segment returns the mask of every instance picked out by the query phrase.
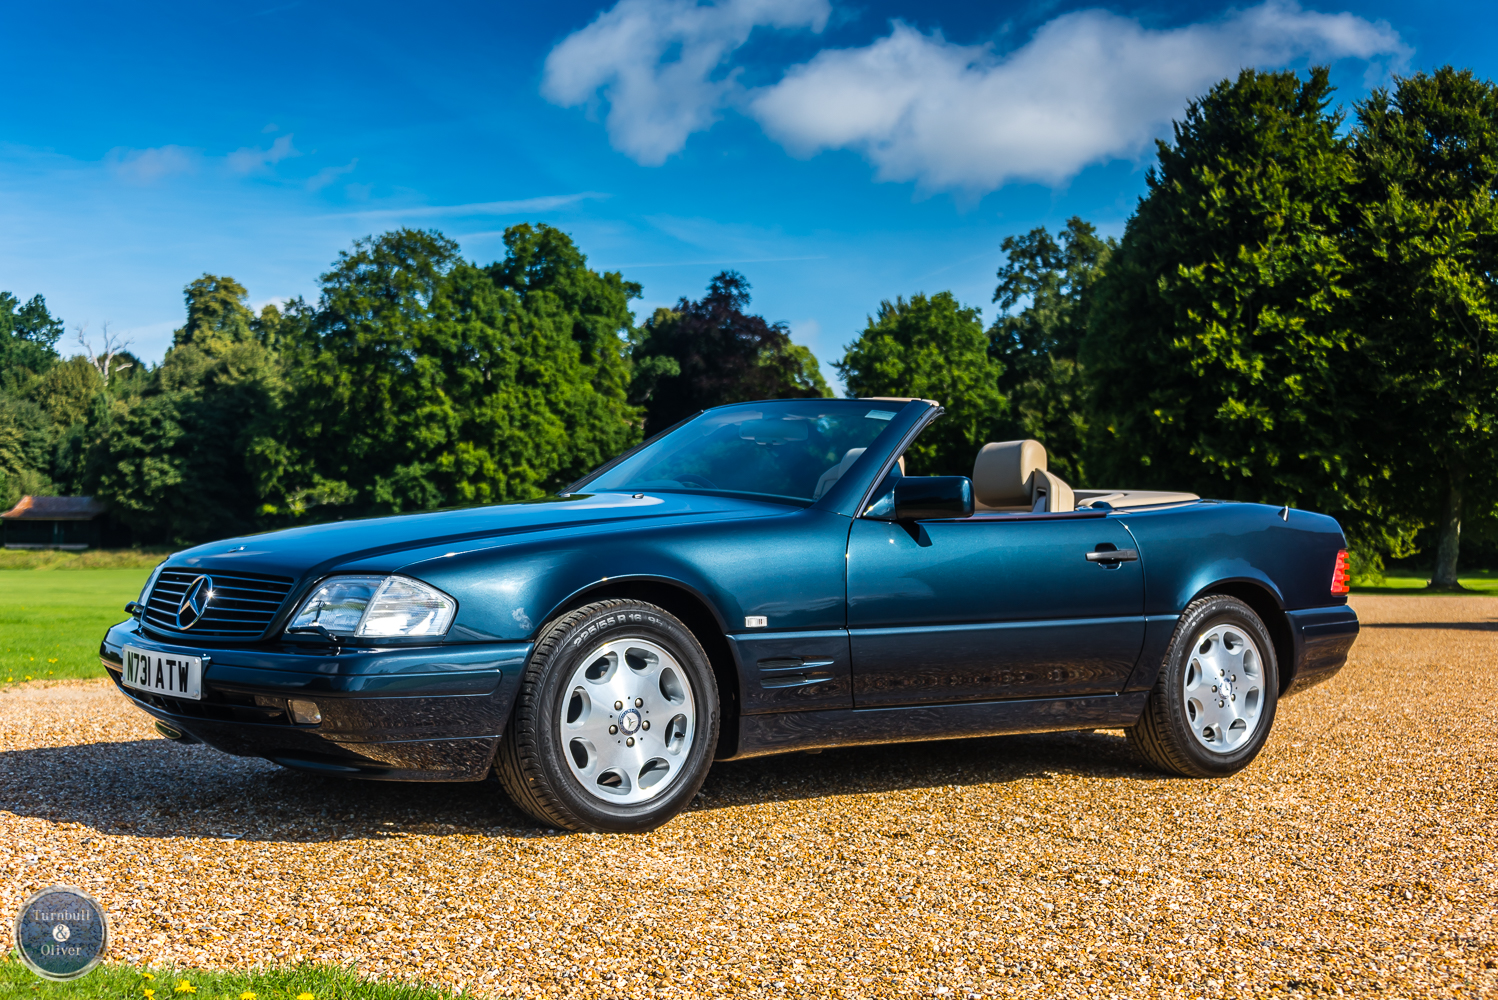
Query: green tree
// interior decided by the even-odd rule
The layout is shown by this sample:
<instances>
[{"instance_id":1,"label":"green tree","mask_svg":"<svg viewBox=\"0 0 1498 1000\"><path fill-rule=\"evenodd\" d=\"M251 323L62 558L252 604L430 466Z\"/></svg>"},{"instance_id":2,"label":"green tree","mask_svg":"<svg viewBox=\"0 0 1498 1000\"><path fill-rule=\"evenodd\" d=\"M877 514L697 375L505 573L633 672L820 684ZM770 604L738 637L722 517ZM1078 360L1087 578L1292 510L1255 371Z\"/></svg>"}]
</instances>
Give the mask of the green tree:
<instances>
[{"instance_id":1,"label":"green tree","mask_svg":"<svg viewBox=\"0 0 1498 1000\"><path fill-rule=\"evenodd\" d=\"M0 370L7 378L21 369L38 374L43 373L60 358L54 346L65 328L63 322L50 314L42 295L37 295L23 305L10 292L0 292Z\"/></svg>"},{"instance_id":2,"label":"green tree","mask_svg":"<svg viewBox=\"0 0 1498 1000\"><path fill-rule=\"evenodd\" d=\"M1380 498L1391 421L1379 412L1349 305L1352 280L1341 237L1353 214L1354 164L1339 114L1328 112L1331 90L1325 69L1317 68L1302 81L1293 73L1244 72L1190 104L1170 143L1159 143L1158 164L1147 176L1148 189L1097 285L1081 357L1090 387L1088 472L1106 485L1187 489L1227 498L1314 506L1341 515L1348 530L1369 535L1400 530Z\"/></svg>"},{"instance_id":3,"label":"green tree","mask_svg":"<svg viewBox=\"0 0 1498 1000\"><path fill-rule=\"evenodd\" d=\"M246 458L251 445L275 416L285 389L280 358L255 335L258 319L245 303L246 290L231 278L205 275L185 288L187 322L176 333L162 364L148 374L110 382L110 391L94 395L86 424L71 447L79 454L81 488L105 500L140 541L190 544L253 529L257 524L257 483Z\"/></svg>"},{"instance_id":4,"label":"green tree","mask_svg":"<svg viewBox=\"0 0 1498 1000\"><path fill-rule=\"evenodd\" d=\"M1008 262L998 270L999 283L993 298L1002 312L989 329L989 354L1004 366L998 386L1009 402L1011 417L1003 438L1035 438L1047 446L1050 468L1072 484L1084 483L1082 456L1086 433L1084 410L1085 382L1077 357L1087 329L1090 293L1117 242L1098 238L1093 225L1073 216L1056 239L1042 226L1024 235L1005 237L1002 247Z\"/></svg>"},{"instance_id":5,"label":"green tree","mask_svg":"<svg viewBox=\"0 0 1498 1000\"><path fill-rule=\"evenodd\" d=\"M205 350L258 340L255 334L256 316L246 304L247 290L232 278L205 274L188 285L184 292L187 309L185 325L174 332L173 346L193 345Z\"/></svg>"},{"instance_id":6,"label":"green tree","mask_svg":"<svg viewBox=\"0 0 1498 1000\"><path fill-rule=\"evenodd\" d=\"M46 413L51 423L59 428L66 428L86 419L93 401L104 389L103 380L98 370L84 356L75 356L65 361L56 363L31 384L29 395Z\"/></svg>"},{"instance_id":7,"label":"green tree","mask_svg":"<svg viewBox=\"0 0 1498 1000\"><path fill-rule=\"evenodd\" d=\"M835 365L846 385L850 397L882 396L928 398L943 404L947 412L921 436L907 454L907 473L969 475L981 445L993 440L1008 426L1008 404L999 387L1003 366L988 355L989 343L978 308L963 307L949 291L929 296L922 294L881 302L877 316L870 318L860 338L849 346L843 360Z\"/></svg>"},{"instance_id":8,"label":"green tree","mask_svg":"<svg viewBox=\"0 0 1498 1000\"><path fill-rule=\"evenodd\" d=\"M0 292L0 510L11 508L23 495L44 495L56 492L52 477L53 454L59 431L46 406L37 399L60 359L54 347L63 330L63 322L50 314L40 294L23 304L10 292Z\"/></svg>"},{"instance_id":9,"label":"green tree","mask_svg":"<svg viewBox=\"0 0 1498 1000\"><path fill-rule=\"evenodd\" d=\"M0 393L0 510L9 509L25 495L51 495L57 491L49 475L54 435L53 426L45 411L32 400Z\"/></svg>"},{"instance_id":10,"label":"green tree","mask_svg":"<svg viewBox=\"0 0 1498 1000\"><path fill-rule=\"evenodd\" d=\"M1358 271L1356 310L1370 356L1378 359L1380 413L1393 430L1394 452L1401 457L1398 486L1417 518L1437 524L1439 537L1432 586L1456 587L1463 519L1492 514L1498 495L1498 87L1449 67L1396 80L1392 90L1378 89L1358 106L1355 132L1361 212L1347 240Z\"/></svg>"},{"instance_id":11,"label":"green tree","mask_svg":"<svg viewBox=\"0 0 1498 1000\"><path fill-rule=\"evenodd\" d=\"M712 279L702 300L681 299L675 309L658 309L639 332L631 353L636 372L633 397L646 407L646 432L654 434L703 408L756 399L817 397L831 395L811 350L792 342L784 323L768 324L762 317L744 312L751 302L750 283L735 271L723 271Z\"/></svg>"},{"instance_id":12,"label":"green tree","mask_svg":"<svg viewBox=\"0 0 1498 1000\"><path fill-rule=\"evenodd\" d=\"M551 226L522 224L508 229L505 236L506 256L487 270L494 284L518 298L517 329L525 329L524 360L517 358L516 383L546 392L550 408L560 422L563 438L538 468L537 488L548 491L567 484L640 440L640 411L629 403L632 368L627 349L635 330L629 302L641 296L641 284L625 281L619 272L595 272L567 234ZM564 344L563 333L570 335L576 354Z\"/></svg>"},{"instance_id":13,"label":"green tree","mask_svg":"<svg viewBox=\"0 0 1498 1000\"><path fill-rule=\"evenodd\" d=\"M310 500L329 497L350 502L354 511L390 512L535 497L557 488L639 439L638 411L628 405L629 365L624 353L633 320L627 304L640 290L616 273L595 273L566 235L550 227L522 225L506 231L507 257L485 270L460 258L457 244L435 232L402 230L358 241L322 279L322 295L315 309L292 308L280 326L292 360L294 393L277 431L258 440L253 448L267 514L296 515Z\"/></svg>"}]
</instances>

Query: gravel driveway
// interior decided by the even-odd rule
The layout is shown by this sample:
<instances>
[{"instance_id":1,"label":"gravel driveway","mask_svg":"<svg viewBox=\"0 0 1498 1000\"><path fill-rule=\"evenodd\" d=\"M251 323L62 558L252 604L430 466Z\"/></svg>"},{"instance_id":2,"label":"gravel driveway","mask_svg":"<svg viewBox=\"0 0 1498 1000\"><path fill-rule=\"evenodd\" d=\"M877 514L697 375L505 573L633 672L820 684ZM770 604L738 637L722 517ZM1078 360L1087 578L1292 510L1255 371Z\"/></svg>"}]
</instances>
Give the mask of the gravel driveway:
<instances>
[{"instance_id":1,"label":"gravel driveway","mask_svg":"<svg viewBox=\"0 0 1498 1000\"><path fill-rule=\"evenodd\" d=\"M1220 783L1162 778L1138 765L1119 732L1011 737L800 755L716 766L694 810L647 836L565 835L533 827L492 784L406 785L337 782L165 741L105 683L77 682L0 694L0 926L35 888L58 881L88 888L115 912L116 959L217 967L294 960L357 961L361 971L463 984L480 994L597 997L735 993L760 996L1258 996L1263 995L1498 996L1498 727L1490 694L1498 661L1498 599L1355 597L1365 628L1349 665L1335 680L1284 703L1267 751L1244 773Z\"/></svg>"}]
</instances>

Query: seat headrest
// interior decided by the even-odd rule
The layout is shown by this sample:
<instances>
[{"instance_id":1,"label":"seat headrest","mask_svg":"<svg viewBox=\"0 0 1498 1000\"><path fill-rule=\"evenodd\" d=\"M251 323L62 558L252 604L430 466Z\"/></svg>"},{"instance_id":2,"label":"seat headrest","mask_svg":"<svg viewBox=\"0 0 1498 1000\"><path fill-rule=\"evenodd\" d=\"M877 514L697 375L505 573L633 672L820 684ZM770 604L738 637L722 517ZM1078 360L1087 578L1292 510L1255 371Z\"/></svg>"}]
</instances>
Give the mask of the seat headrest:
<instances>
[{"instance_id":1,"label":"seat headrest","mask_svg":"<svg viewBox=\"0 0 1498 1000\"><path fill-rule=\"evenodd\" d=\"M1037 470L1033 475L1034 480L1032 492L1035 496L1031 510L1050 512L1067 512L1075 510L1075 498L1073 489L1057 476L1047 470Z\"/></svg>"},{"instance_id":2,"label":"seat headrest","mask_svg":"<svg viewBox=\"0 0 1498 1000\"><path fill-rule=\"evenodd\" d=\"M1044 446L1032 439L1015 441L988 443L980 450L974 464L972 479L974 495L979 502L991 508L1031 504L1030 478L1034 472L1047 470L1047 458Z\"/></svg>"}]
</instances>

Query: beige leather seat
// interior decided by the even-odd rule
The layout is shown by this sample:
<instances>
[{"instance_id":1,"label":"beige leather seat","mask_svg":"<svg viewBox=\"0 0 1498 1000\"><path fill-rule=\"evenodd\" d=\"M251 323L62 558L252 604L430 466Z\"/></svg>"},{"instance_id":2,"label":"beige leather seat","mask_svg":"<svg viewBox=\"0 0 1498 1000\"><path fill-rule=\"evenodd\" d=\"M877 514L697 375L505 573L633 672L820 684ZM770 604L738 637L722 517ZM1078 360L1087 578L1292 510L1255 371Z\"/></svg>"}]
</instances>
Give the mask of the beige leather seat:
<instances>
[{"instance_id":1,"label":"beige leather seat","mask_svg":"<svg viewBox=\"0 0 1498 1000\"><path fill-rule=\"evenodd\" d=\"M1045 448L1038 441L1027 439L1018 441L988 443L980 451L975 461L972 478L974 495L980 509L1045 512L1064 512L1076 509L1072 488L1046 468L1047 458Z\"/></svg>"}]
</instances>

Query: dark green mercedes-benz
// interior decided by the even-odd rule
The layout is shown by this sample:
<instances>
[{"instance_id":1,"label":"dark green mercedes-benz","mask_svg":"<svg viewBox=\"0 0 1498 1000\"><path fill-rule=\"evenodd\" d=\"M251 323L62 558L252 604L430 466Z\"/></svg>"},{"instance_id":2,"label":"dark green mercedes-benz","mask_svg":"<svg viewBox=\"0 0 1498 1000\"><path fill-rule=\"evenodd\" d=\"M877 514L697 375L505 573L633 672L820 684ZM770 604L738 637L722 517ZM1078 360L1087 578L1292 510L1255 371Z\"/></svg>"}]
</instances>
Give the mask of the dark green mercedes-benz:
<instances>
[{"instance_id":1,"label":"dark green mercedes-benz","mask_svg":"<svg viewBox=\"0 0 1498 1000\"><path fill-rule=\"evenodd\" d=\"M1200 499L1192 494L1074 488L1049 471L1038 441L990 442L975 454L972 476L904 476L902 455L943 410L930 400L801 400L742 403L701 412L601 467L558 496L527 502L325 524L219 541L172 555L154 574L100 647L104 667L165 736L324 774L392 780L478 781L495 772L512 799L542 822L579 830L642 830L667 821L696 794L713 760L853 744L1051 730L1127 727L1139 751L1161 770L1197 778L1229 774L1249 764L1269 736L1279 697L1328 677L1342 665L1359 627L1346 601L1344 536L1333 519L1305 511Z\"/></svg>"}]
</instances>

